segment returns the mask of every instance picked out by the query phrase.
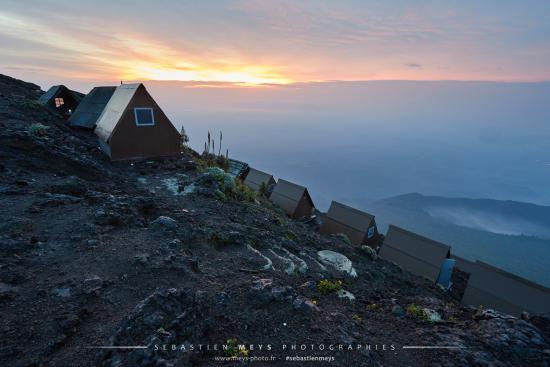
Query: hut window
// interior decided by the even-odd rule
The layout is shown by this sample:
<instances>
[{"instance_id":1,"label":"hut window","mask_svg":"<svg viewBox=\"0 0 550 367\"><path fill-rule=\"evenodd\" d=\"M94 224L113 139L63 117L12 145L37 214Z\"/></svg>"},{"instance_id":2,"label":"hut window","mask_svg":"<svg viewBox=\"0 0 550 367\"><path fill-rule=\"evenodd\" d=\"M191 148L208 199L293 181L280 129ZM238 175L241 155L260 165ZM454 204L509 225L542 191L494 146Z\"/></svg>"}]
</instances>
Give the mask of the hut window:
<instances>
[{"instance_id":1,"label":"hut window","mask_svg":"<svg viewBox=\"0 0 550 367\"><path fill-rule=\"evenodd\" d=\"M55 102L56 108L57 108L63 105L64 103L64 99L62 98L55 98Z\"/></svg>"},{"instance_id":2,"label":"hut window","mask_svg":"<svg viewBox=\"0 0 550 367\"><path fill-rule=\"evenodd\" d=\"M151 126L155 125L154 117L152 108L134 108L135 120L137 126Z\"/></svg>"},{"instance_id":3,"label":"hut window","mask_svg":"<svg viewBox=\"0 0 550 367\"><path fill-rule=\"evenodd\" d=\"M375 228L374 227L370 227L368 230L367 236L369 237L367 238L372 238L374 236L374 232Z\"/></svg>"}]
</instances>

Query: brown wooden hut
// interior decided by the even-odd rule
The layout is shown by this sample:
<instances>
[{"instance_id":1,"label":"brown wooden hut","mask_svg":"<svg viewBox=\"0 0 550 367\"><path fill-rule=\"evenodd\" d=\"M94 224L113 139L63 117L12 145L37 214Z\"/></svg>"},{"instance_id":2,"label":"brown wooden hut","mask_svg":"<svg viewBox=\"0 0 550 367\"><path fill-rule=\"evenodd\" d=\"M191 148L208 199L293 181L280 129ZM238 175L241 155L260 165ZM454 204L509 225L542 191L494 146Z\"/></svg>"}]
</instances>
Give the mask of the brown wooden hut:
<instances>
[{"instance_id":1,"label":"brown wooden hut","mask_svg":"<svg viewBox=\"0 0 550 367\"><path fill-rule=\"evenodd\" d=\"M355 245L359 245L368 244L370 240L375 238L378 234L375 220L375 216L332 200L329 210L323 219L320 229L321 234L326 235L340 233L345 234L351 241Z\"/></svg>"},{"instance_id":2,"label":"brown wooden hut","mask_svg":"<svg viewBox=\"0 0 550 367\"><path fill-rule=\"evenodd\" d=\"M270 200L281 207L286 213L286 214L292 218L298 219L307 216L311 216L313 213L315 208L312 200L308 192L307 188L282 179L279 179L276 184L274 189L270 197Z\"/></svg>"},{"instance_id":3,"label":"brown wooden hut","mask_svg":"<svg viewBox=\"0 0 550 367\"><path fill-rule=\"evenodd\" d=\"M443 262L450 257L450 247L446 245L406 230L393 225L390 225L379 253L380 257L395 263L404 269L414 274L426 277L434 281L437 281Z\"/></svg>"},{"instance_id":4,"label":"brown wooden hut","mask_svg":"<svg viewBox=\"0 0 550 367\"><path fill-rule=\"evenodd\" d=\"M257 192L259 191L263 183L266 187L269 193L270 190L276 183L272 175L256 169L250 168L244 180L244 184L252 189Z\"/></svg>"},{"instance_id":5,"label":"brown wooden hut","mask_svg":"<svg viewBox=\"0 0 550 367\"><path fill-rule=\"evenodd\" d=\"M95 133L99 138L101 150L113 160L136 159L155 158L159 157L176 156L180 154L181 144L181 136L159 106L147 91L144 85L140 84L125 84L118 86L103 111L97 122Z\"/></svg>"},{"instance_id":6,"label":"brown wooden hut","mask_svg":"<svg viewBox=\"0 0 550 367\"><path fill-rule=\"evenodd\" d=\"M54 85L38 99L38 102L61 114L65 118L69 118L75 110L83 98L84 94L71 90L63 85Z\"/></svg>"},{"instance_id":7,"label":"brown wooden hut","mask_svg":"<svg viewBox=\"0 0 550 367\"><path fill-rule=\"evenodd\" d=\"M456 263L457 268L469 273L469 279L462 300L462 304L490 308L519 317L523 311L535 314L547 312L550 310L550 289L480 261L470 262L462 260Z\"/></svg>"}]
</instances>

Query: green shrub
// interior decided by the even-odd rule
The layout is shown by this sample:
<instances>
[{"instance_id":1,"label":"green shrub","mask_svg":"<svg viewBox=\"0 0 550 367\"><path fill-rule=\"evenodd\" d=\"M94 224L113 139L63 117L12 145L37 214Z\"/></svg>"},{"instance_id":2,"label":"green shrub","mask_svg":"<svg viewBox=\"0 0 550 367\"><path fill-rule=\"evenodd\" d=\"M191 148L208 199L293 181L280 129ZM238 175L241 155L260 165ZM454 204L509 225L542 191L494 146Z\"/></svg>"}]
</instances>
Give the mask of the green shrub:
<instances>
[{"instance_id":1,"label":"green shrub","mask_svg":"<svg viewBox=\"0 0 550 367\"><path fill-rule=\"evenodd\" d=\"M37 109L41 108L42 105L37 101L35 100L25 100L17 102L17 105L22 108L29 109L37 110Z\"/></svg>"},{"instance_id":2,"label":"green shrub","mask_svg":"<svg viewBox=\"0 0 550 367\"><path fill-rule=\"evenodd\" d=\"M226 354L228 357L236 359L238 357L248 357L249 353L249 351L243 344L239 345L237 339L235 338L231 338L226 341L226 345L224 347Z\"/></svg>"},{"instance_id":3,"label":"green shrub","mask_svg":"<svg viewBox=\"0 0 550 367\"><path fill-rule=\"evenodd\" d=\"M273 212L273 222L277 224L278 225L283 225L281 224L285 223L285 218L283 216L276 212Z\"/></svg>"},{"instance_id":4,"label":"green shrub","mask_svg":"<svg viewBox=\"0 0 550 367\"><path fill-rule=\"evenodd\" d=\"M201 168L204 170L210 168L219 168L225 171L229 168L229 159L221 155L218 156L213 154L208 153L204 153L198 158L196 158L197 167Z\"/></svg>"},{"instance_id":5,"label":"green shrub","mask_svg":"<svg viewBox=\"0 0 550 367\"><path fill-rule=\"evenodd\" d=\"M225 201L227 197L226 196L221 190L216 190L215 192L215 196L217 200L221 201Z\"/></svg>"},{"instance_id":6,"label":"green shrub","mask_svg":"<svg viewBox=\"0 0 550 367\"><path fill-rule=\"evenodd\" d=\"M259 194L262 196L267 198L269 194L268 189L269 191L267 184L264 182L263 181L260 185L259 190Z\"/></svg>"},{"instance_id":7,"label":"green shrub","mask_svg":"<svg viewBox=\"0 0 550 367\"><path fill-rule=\"evenodd\" d=\"M366 306L367 310L372 311L379 311L383 310L383 305L375 303L373 303Z\"/></svg>"},{"instance_id":8,"label":"green shrub","mask_svg":"<svg viewBox=\"0 0 550 367\"><path fill-rule=\"evenodd\" d=\"M322 294L328 294L333 293L339 291L342 287L342 281L338 280L334 280L334 281L323 279L318 282L317 286L317 290Z\"/></svg>"},{"instance_id":9,"label":"green shrub","mask_svg":"<svg viewBox=\"0 0 550 367\"><path fill-rule=\"evenodd\" d=\"M297 236L293 231L289 230L285 232L285 238L289 240L294 241L297 239Z\"/></svg>"},{"instance_id":10,"label":"green shrub","mask_svg":"<svg viewBox=\"0 0 550 367\"><path fill-rule=\"evenodd\" d=\"M234 244L234 241L232 237L227 234L222 233L218 232L214 232L213 234L212 232L210 239L211 243L215 246L225 246L229 245Z\"/></svg>"},{"instance_id":11,"label":"green shrub","mask_svg":"<svg viewBox=\"0 0 550 367\"><path fill-rule=\"evenodd\" d=\"M235 198L239 201L247 201L252 202L256 199L256 195L255 191L251 189L240 181L241 180L235 180L234 195Z\"/></svg>"},{"instance_id":12,"label":"green shrub","mask_svg":"<svg viewBox=\"0 0 550 367\"><path fill-rule=\"evenodd\" d=\"M216 166L221 168L226 171L229 167L229 159L222 155L218 155L215 159L214 162Z\"/></svg>"},{"instance_id":13,"label":"green shrub","mask_svg":"<svg viewBox=\"0 0 550 367\"><path fill-rule=\"evenodd\" d=\"M46 137L48 135L48 131L49 127L40 123L34 123L30 125L29 130L32 134L38 136L42 137Z\"/></svg>"},{"instance_id":14,"label":"green shrub","mask_svg":"<svg viewBox=\"0 0 550 367\"><path fill-rule=\"evenodd\" d=\"M414 304L409 304L406 309L406 313L410 316L417 319L424 321L429 321L429 317L428 316L424 310L424 308L420 306L413 303Z\"/></svg>"},{"instance_id":15,"label":"green shrub","mask_svg":"<svg viewBox=\"0 0 550 367\"><path fill-rule=\"evenodd\" d=\"M345 243L349 245L352 245L352 243L348 236L346 234L342 233L340 233L336 234L336 236Z\"/></svg>"},{"instance_id":16,"label":"green shrub","mask_svg":"<svg viewBox=\"0 0 550 367\"><path fill-rule=\"evenodd\" d=\"M224 171L218 167L209 167L205 169L205 173L211 176L217 180L222 185L225 178L225 174L226 175Z\"/></svg>"},{"instance_id":17,"label":"green shrub","mask_svg":"<svg viewBox=\"0 0 550 367\"><path fill-rule=\"evenodd\" d=\"M200 186L213 187L216 189L214 193L217 199L223 201L230 198L240 201L248 201L253 202L256 198L256 193L251 189L245 185L239 180L235 180L234 178L218 167L207 167L204 171L201 177L199 177L194 183Z\"/></svg>"}]
</instances>

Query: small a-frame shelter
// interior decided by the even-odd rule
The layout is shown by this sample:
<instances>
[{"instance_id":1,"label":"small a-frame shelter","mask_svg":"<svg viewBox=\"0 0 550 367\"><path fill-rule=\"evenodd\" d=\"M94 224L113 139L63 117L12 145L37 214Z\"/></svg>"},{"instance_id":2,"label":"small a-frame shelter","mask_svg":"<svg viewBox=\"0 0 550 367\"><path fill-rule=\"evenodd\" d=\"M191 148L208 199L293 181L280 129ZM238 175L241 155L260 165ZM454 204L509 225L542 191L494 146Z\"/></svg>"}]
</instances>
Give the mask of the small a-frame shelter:
<instances>
[{"instance_id":1,"label":"small a-frame shelter","mask_svg":"<svg viewBox=\"0 0 550 367\"><path fill-rule=\"evenodd\" d=\"M101 87L95 87L85 96L69 119L69 123L71 126L89 129L94 129L99 118L116 89L116 86L103 86Z\"/></svg>"},{"instance_id":2,"label":"small a-frame shelter","mask_svg":"<svg viewBox=\"0 0 550 367\"><path fill-rule=\"evenodd\" d=\"M248 164L245 162L229 158L229 162L228 167L226 171L227 173L228 174L234 178L243 180L249 168Z\"/></svg>"},{"instance_id":3,"label":"small a-frame shelter","mask_svg":"<svg viewBox=\"0 0 550 367\"><path fill-rule=\"evenodd\" d=\"M259 191L263 183L266 187L269 193L270 190L276 183L272 175L256 169L250 168L244 180L244 184L250 188L257 192Z\"/></svg>"},{"instance_id":4,"label":"small a-frame shelter","mask_svg":"<svg viewBox=\"0 0 550 367\"><path fill-rule=\"evenodd\" d=\"M321 234L326 235L340 233L345 234L351 241L353 245L359 245L368 244L371 239L378 235L378 233L375 221L375 216L332 200L329 210L323 219L320 229Z\"/></svg>"},{"instance_id":5,"label":"small a-frame shelter","mask_svg":"<svg viewBox=\"0 0 550 367\"><path fill-rule=\"evenodd\" d=\"M123 84L117 87L98 120L94 133L98 136L101 150L113 160L138 159L147 159L180 155L181 146L181 135L148 92L143 84Z\"/></svg>"},{"instance_id":6,"label":"small a-frame shelter","mask_svg":"<svg viewBox=\"0 0 550 367\"><path fill-rule=\"evenodd\" d=\"M457 267L470 275L468 281L462 300L462 304L490 308L519 317L523 311L535 314L547 312L550 310L550 289L480 261L472 262L468 262L463 260L457 263Z\"/></svg>"},{"instance_id":7,"label":"small a-frame shelter","mask_svg":"<svg viewBox=\"0 0 550 367\"><path fill-rule=\"evenodd\" d=\"M381 258L395 263L404 269L416 275L427 277L435 282L439 277L442 265L445 260L450 257L450 246L446 245L393 225L390 225L379 253Z\"/></svg>"},{"instance_id":8,"label":"small a-frame shelter","mask_svg":"<svg viewBox=\"0 0 550 367\"><path fill-rule=\"evenodd\" d=\"M69 118L84 97L85 96L81 93L73 91L63 85L56 85L49 88L38 100L38 102L61 114L65 118Z\"/></svg>"},{"instance_id":9,"label":"small a-frame shelter","mask_svg":"<svg viewBox=\"0 0 550 367\"><path fill-rule=\"evenodd\" d=\"M276 184L274 189L270 197L270 200L281 207L290 218L298 219L307 216L311 216L313 213L315 208L312 200L308 192L307 188L282 179L279 179Z\"/></svg>"}]
</instances>

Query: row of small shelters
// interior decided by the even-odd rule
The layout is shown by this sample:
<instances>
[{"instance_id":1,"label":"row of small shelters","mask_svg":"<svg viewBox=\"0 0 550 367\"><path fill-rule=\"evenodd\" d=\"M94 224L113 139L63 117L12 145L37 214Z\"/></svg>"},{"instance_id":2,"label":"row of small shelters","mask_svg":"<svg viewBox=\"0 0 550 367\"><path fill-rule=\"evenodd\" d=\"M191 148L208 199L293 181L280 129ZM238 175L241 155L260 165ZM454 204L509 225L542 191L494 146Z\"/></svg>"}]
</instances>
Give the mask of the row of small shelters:
<instances>
[{"instance_id":1,"label":"row of small shelters","mask_svg":"<svg viewBox=\"0 0 550 367\"><path fill-rule=\"evenodd\" d=\"M381 258L395 263L405 270L415 275L422 276L445 286L449 285L453 272L464 272L467 278L461 301L463 305L482 306L513 315L518 316L524 311L532 313L541 313L550 311L550 289L480 261L473 262L451 254L451 247L396 226L390 225L379 253Z\"/></svg>"},{"instance_id":2,"label":"row of small shelters","mask_svg":"<svg viewBox=\"0 0 550 367\"><path fill-rule=\"evenodd\" d=\"M283 179L275 180L273 175L250 167L243 180L246 185L258 193L265 189L264 194L275 204L282 208L287 215L292 218L298 219L306 217L311 217L315 211L315 206L311 197L306 187L291 182ZM378 236L378 232L374 216L365 212L335 201L333 201L328 212L324 217L320 228L321 234L328 235L341 233L346 235L354 245L360 245L369 244Z\"/></svg>"},{"instance_id":3,"label":"row of small shelters","mask_svg":"<svg viewBox=\"0 0 550 367\"><path fill-rule=\"evenodd\" d=\"M550 289L480 261L472 262L452 254L450 246L396 226L390 225L379 250L379 256L398 265L403 269L415 275L423 277L449 288L459 272L465 274L466 280L460 292L461 303L465 305L482 306L495 309L518 317L524 310L531 313L541 313L550 311ZM244 183L255 191L261 191L262 187L268 189L267 195L271 201L281 207L289 217L297 219L310 216L314 213L315 207L306 187L281 179L276 181L272 175L250 167L243 177ZM374 216L370 214L338 202L332 201L329 210L323 217L320 227L320 234L327 235L342 233L348 237L353 245L367 245L376 246L379 235Z\"/></svg>"},{"instance_id":4,"label":"row of small shelters","mask_svg":"<svg viewBox=\"0 0 550 367\"><path fill-rule=\"evenodd\" d=\"M299 219L305 217L310 217L315 212L315 207L310 195L306 187L281 179L275 181L273 175L267 173L250 167L244 178L244 184L253 190L261 193L268 197L271 201L281 207L288 216L295 219Z\"/></svg>"},{"instance_id":5,"label":"row of small shelters","mask_svg":"<svg viewBox=\"0 0 550 367\"><path fill-rule=\"evenodd\" d=\"M39 102L51 107L68 119L69 126L93 130L98 137L100 149L112 160L143 159L176 156L180 154L181 148L181 135L146 89L142 83L135 84L122 84L118 86L108 86L96 87L86 96L70 90L64 86L55 86L49 89L44 95L40 97Z\"/></svg>"}]
</instances>

